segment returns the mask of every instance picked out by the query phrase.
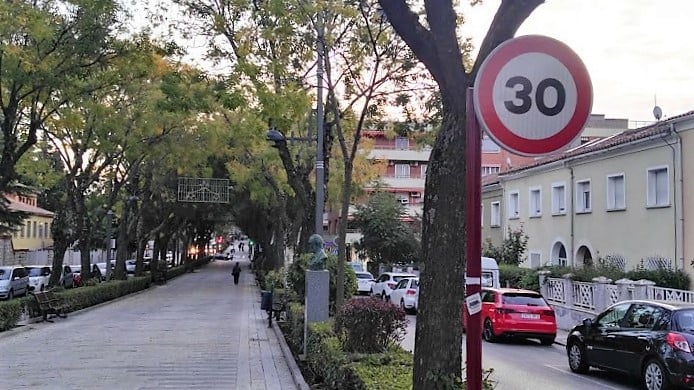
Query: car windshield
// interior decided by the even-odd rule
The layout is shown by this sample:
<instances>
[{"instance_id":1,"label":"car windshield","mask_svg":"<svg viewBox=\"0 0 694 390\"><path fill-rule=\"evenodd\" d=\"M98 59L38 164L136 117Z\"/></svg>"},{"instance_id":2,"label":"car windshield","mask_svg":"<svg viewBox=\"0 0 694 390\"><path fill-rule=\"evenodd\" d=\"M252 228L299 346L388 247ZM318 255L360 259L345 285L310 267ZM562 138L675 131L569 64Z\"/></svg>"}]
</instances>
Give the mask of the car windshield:
<instances>
[{"instance_id":1,"label":"car windshield","mask_svg":"<svg viewBox=\"0 0 694 390\"><path fill-rule=\"evenodd\" d=\"M33 277L42 276L42 272L41 268L27 268L28 274L28 276Z\"/></svg>"},{"instance_id":2,"label":"car windshield","mask_svg":"<svg viewBox=\"0 0 694 390\"><path fill-rule=\"evenodd\" d=\"M694 309L686 309L684 310L677 310L674 315L674 321L676 325L676 330L689 333L694 333Z\"/></svg>"},{"instance_id":3,"label":"car windshield","mask_svg":"<svg viewBox=\"0 0 694 390\"><path fill-rule=\"evenodd\" d=\"M541 295L537 294L529 293L505 293L502 297L502 303L505 304L515 305L538 306L546 306L545 302Z\"/></svg>"},{"instance_id":4,"label":"car windshield","mask_svg":"<svg viewBox=\"0 0 694 390\"><path fill-rule=\"evenodd\" d=\"M360 279L373 279L373 276L371 274L363 273L356 273L357 278Z\"/></svg>"},{"instance_id":5,"label":"car windshield","mask_svg":"<svg viewBox=\"0 0 694 390\"><path fill-rule=\"evenodd\" d=\"M10 276L11 271L4 269L0 269L0 280L8 280Z\"/></svg>"}]
</instances>

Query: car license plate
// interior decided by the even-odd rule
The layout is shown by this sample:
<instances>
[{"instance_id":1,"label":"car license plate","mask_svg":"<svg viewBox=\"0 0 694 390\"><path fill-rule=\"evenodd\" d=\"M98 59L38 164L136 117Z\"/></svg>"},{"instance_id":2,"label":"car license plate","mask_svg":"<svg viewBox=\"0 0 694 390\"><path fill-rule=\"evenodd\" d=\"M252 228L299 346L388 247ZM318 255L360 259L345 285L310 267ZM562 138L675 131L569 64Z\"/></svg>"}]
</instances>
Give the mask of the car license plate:
<instances>
[{"instance_id":1,"label":"car license plate","mask_svg":"<svg viewBox=\"0 0 694 390\"><path fill-rule=\"evenodd\" d=\"M540 315L538 314L525 313L521 313L521 318L524 319L536 320L540 318Z\"/></svg>"}]
</instances>

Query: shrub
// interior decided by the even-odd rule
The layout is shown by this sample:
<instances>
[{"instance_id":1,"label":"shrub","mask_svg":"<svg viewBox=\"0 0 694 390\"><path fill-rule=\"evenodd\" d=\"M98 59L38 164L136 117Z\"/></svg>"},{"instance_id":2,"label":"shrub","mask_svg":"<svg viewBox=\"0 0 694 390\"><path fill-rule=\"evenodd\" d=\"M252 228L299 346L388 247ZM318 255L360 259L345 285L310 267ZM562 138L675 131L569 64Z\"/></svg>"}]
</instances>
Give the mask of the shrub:
<instances>
[{"instance_id":1,"label":"shrub","mask_svg":"<svg viewBox=\"0 0 694 390\"><path fill-rule=\"evenodd\" d=\"M0 302L0 331L8 330L16 326L23 312L26 299L21 300L17 299L13 299L5 302Z\"/></svg>"},{"instance_id":2,"label":"shrub","mask_svg":"<svg viewBox=\"0 0 694 390\"><path fill-rule=\"evenodd\" d=\"M285 288L285 272L284 268L282 268L277 271L273 270L266 273L265 275L263 287L264 290L274 290L278 288Z\"/></svg>"},{"instance_id":3,"label":"shrub","mask_svg":"<svg viewBox=\"0 0 694 390\"><path fill-rule=\"evenodd\" d=\"M304 306L297 302L290 302L287 307L287 311L285 335L287 336L287 342L294 352L301 352L303 348L304 330Z\"/></svg>"},{"instance_id":4,"label":"shrub","mask_svg":"<svg viewBox=\"0 0 694 390\"><path fill-rule=\"evenodd\" d=\"M520 267L508 264L499 264L500 282L502 287L519 288L537 291L539 291L539 281L537 273L537 270L533 269Z\"/></svg>"},{"instance_id":5,"label":"shrub","mask_svg":"<svg viewBox=\"0 0 694 390\"><path fill-rule=\"evenodd\" d=\"M401 341L405 332L407 322L405 313L401 308L372 297L367 298L353 298L346 302L335 317L335 332L343 339L345 350L349 352L370 353L382 352Z\"/></svg>"}]
</instances>

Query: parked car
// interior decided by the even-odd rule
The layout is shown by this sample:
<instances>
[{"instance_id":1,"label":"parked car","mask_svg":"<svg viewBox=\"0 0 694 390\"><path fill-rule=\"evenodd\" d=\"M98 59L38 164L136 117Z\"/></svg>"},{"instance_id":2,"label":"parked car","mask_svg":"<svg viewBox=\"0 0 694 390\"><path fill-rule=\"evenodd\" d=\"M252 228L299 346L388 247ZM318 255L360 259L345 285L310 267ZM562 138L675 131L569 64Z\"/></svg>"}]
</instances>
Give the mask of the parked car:
<instances>
[{"instance_id":1,"label":"parked car","mask_svg":"<svg viewBox=\"0 0 694 390\"><path fill-rule=\"evenodd\" d=\"M390 294L390 302L401 307L406 312L413 315L418 309L418 296L419 278L405 278L400 280Z\"/></svg>"},{"instance_id":2,"label":"parked car","mask_svg":"<svg viewBox=\"0 0 694 390\"><path fill-rule=\"evenodd\" d=\"M33 265L26 265L25 268L27 271L29 278L29 291L44 291L48 286L51 274L51 270L49 266Z\"/></svg>"},{"instance_id":3,"label":"parked car","mask_svg":"<svg viewBox=\"0 0 694 390\"><path fill-rule=\"evenodd\" d=\"M552 345L556 337L557 325L554 310L539 292L529 290L506 288L484 288L481 293L482 305L480 316L482 323L482 338L488 342L495 342L505 337L537 338L544 345ZM463 306L463 327L468 328L465 316L465 306Z\"/></svg>"},{"instance_id":4,"label":"parked car","mask_svg":"<svg viewBox=\"0 0 694 390\"><path fill-rule=\"evenodd\" d=\"M384 272L375 280L371 287L371 295L377 296L386 301L387 301L389 297L392 290L401 279L405 278L409 278L416 277L416 275L408 273L392 272Z\"/></svg>"},{"instance_id":5,"label":"parked car","mask_svg":"<svg viewBox=\"0 0 694 390\"><path fill-rule=\"evenodd\" d=\"M592 319L586 319L569 332L566 347L569 366L572 371L578 373L585 373L592 367L622 372L640 378L646 389L653 390L667 389L673 386L693 389L694 382L694 304L633 300L616 303Z\"/></svg>"},{"instance_id":6,"label":"parked car","mask_svg":"<svg viewBox=\"0 0 694 390\"><path fill-rule=\"evenodd\" d=\"M0 266L0 298L5 299L11 299L16 296L28 294L29 289L29 279L27 271L23 266Z\"/></svg>"},{"instance_id":7,"label":"parked car","mask_svg":"<svg viewBox=\"0 0 694 390\"><path fill-rule=\"evenodd\" d=\"M355 272L357 280L357 294L369 294L371 291L371 287L374 281L373 275L368 272Z\"/></svg>"},{"instance_id":8,"label":"parked car","mask_svg":"<svg viewBox=\"0 0 694 390\"><path fill-rule=\"evenodd\" d=\"M136 264L136 259L129 259L125 261L126 271L127 274L129 275L133 275L135 274Z\"/></svg>"}]
</instances>

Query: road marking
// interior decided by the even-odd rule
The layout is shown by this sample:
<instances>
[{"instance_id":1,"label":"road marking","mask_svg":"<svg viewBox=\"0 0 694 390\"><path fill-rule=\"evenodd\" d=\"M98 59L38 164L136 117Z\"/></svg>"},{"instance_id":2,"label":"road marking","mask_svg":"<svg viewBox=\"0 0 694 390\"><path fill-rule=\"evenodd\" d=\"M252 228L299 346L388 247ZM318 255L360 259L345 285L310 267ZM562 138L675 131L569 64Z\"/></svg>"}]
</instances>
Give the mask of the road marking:
<instances>
[{"instance_id":1,"label":"road marking","mask_svg":"<svg viewBox=\"0 0 694 390\"><path fill-rule=\"evenodd\" d=\"M586 381L591 382L591 383L607 389L619 390L619 388L611 386L605 384L587 377L582 375L576 374L572 372L566 370L564 366L560 366L544 365L546 367L574 377L579 378Z\"/></svg>"}]
</instances>

